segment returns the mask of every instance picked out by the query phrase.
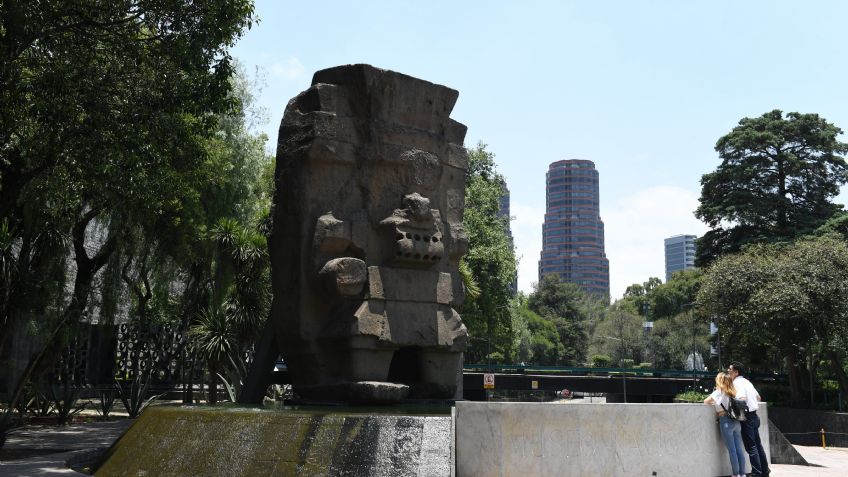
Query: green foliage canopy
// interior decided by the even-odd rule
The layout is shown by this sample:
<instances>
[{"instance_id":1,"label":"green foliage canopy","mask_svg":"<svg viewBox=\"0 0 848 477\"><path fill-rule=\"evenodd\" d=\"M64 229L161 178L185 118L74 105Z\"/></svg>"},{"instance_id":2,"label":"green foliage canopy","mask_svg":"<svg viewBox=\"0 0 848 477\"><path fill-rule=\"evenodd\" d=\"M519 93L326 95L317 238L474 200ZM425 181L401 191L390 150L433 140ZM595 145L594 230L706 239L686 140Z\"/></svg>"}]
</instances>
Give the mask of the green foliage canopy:
<instances>
[{"instance_id":1,"label":"green foliage canopy","mask_svg":"<svg viewBox=\"0 0 848 477\"><path fill-rule=\"evenodd\" d=\"M718 140L715 148L722 161L716 171L704 175L701 180L702 190L696 216L713 228L698 240L698 264L704 265L721 254L738 251L747 243L787 241L813 230L842 208L830 201L839 193L839 187L848 181L848 166L843 155L848 151L848 144L838 141L837 137L842 130L815 114L788 113L784 116L780 110L774 110L756 118L743 118L732 131Z\"/></svg>"},{"instance_id":2,"label":"green foliage canopy","mask_svg":"<svg viewBox=\"0 0 848 477\"><path fill-rule=\"evenodd\" d=\"M753 365L762 364L772 350L784 358L789 375L793 401L800 401L805 381L800 374L804 372L803 353L811 353L816 345L827 358L843 392L848 396L848 381L842 363L848 327L848 245L840 237L824 236L799 241L788 245L759 245L746 248L742 253L726 256L716 260L705 275L698 299L700 307L719 321L724 349L748 359Z\"/></svg>"},{"instance_id":3,"label":"green foliage canopy","mask_svg":"<svg viewBox=\"0 0 848 477\"><path fill-rule=\"evenodd\" d=\"M593 306L599 302L599 298L589 295L576 284L561 282L559 276L554 274L544 276L528 299L528 308L555 326L562 349L559 355L557 365L578 366L585 364L588 342L587 332L588 322Z\"/></svg>"},{"instance_id":4,"label":"green foliage canopy","mask_svg":"<svg viewBox=\"0 0 848 477\"><path fill-rule=\"evenodd\" d=\"M469 166L466 182L465 205L463 224L469 240L468 251L463 258L463 269L470 271L472 279L465 282L475 284L480 293L468 294L463 310L463 319L471 335L472 348L469 355L472 359L488 359L488 355L496 352L503 358L512 357L515 352L513 317L511 312L513 295L511 287L516 273L516 260L515 253L507 232L509 218L500 215L500 199L507 193L504 178L497 170L493 154L486 150L486 146L481 143L474 148L468 150Z\"/></svg>"},{"instance_id":5,"label":"green foliage canopy","mask_svg":"<svg viewBox=\"0 0 848 477\"><path fill-rule=\"evenodd\" d=\"M227 50L253 22L253 5L249 0L196 2L185 0L107 2L96 0L49 0L34 2L6 1L0 9L0 184L0 224L4 231L3 244L17 244L13 265L0 272L0 347L14 320L29 317L46 341L32 358L23 377L29 377L42 357L54 355L65 327L78 321L88 310L96 275L110 263L103 282L125 281L140 315L146 315L157 294L169 289L170 281L151 280L162 261L159 257L186 223L201 224L190 212L204 210L202 187L207 185L220 118L239 110L239 96L233 93L233 66ZM103 311L115 310L115 300L102 299ZM11 401L19 398L20 384Z\"/></svg>"}]
</instances>

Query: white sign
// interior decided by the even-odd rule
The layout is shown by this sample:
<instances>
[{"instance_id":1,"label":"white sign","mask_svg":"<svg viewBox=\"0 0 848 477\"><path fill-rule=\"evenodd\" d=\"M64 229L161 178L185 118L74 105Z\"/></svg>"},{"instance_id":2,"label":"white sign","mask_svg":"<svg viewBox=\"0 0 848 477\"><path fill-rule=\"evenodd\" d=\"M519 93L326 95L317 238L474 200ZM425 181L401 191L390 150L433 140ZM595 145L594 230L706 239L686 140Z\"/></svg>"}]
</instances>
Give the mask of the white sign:
<instances>
[{"instance_id":1,"label":"white sign","mask_svg":"<svg viewBox=\"0 0 848 477\"><path fill-rule=\"evenodd\" d=\"M483 375L483 379L484 389L494 389L495 385L495 375L490 373L486 373Z\"/></svg>"}]
</instances>

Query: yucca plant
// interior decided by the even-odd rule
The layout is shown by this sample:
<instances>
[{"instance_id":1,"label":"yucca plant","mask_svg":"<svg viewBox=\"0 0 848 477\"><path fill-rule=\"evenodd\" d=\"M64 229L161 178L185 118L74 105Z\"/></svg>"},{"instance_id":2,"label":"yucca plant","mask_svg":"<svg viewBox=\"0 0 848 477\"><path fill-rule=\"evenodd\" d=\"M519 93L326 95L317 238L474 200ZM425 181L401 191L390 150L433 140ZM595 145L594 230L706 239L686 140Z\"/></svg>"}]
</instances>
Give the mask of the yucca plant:
<instances>
[{"instance_id":1,"label":"yucca plant","mask_svg":"<svg viewBox=\"0 0 848 477\"><path fill-rule=\"evenodd\" d=\"M217 382L215 378L222 366L226 365L228 361L238 349L239 345L236 332L224 308L209 308L199 313L195 325L190 328L189 334L193 353L205 361L209 372L209 397L208 402L212 404L217 403Z\"/></svg>"},{"instance_id":2,"label":"yucca plant","mask_svg":"<svg viewBox=\"0 0 848 477\"><path fill-rule=\"evenodd\" d=\"M189 333L191 348L194 354L205 362L208 373L209 403L217 402L217 380L221 380L231 400L235 400L240 392L242 380L246 374L246 365L242 355L255 339L270 305L270 296L268 284L270 280L266 237L258 231L244 227L235 220L227 218L219 220L206 236L215 246L215 250L209 290L209 303L195 318Z\"/></svg>"}]
</instances>

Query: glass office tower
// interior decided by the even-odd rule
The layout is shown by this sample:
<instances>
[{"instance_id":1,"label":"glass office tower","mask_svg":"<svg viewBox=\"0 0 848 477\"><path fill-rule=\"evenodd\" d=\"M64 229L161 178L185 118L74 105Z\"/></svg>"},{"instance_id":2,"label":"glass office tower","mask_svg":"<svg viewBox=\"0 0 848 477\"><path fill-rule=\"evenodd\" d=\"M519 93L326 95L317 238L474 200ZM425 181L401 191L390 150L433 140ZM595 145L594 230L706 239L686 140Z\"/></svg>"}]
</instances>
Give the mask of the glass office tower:
<instances>
[{"instance_id":1,"label":"glass office tower","mask_svg":"<svg viewBox=\"0 0 848 477\"><path fill-rule=\"evenodd\" d=\"M592 161L575 159L552 162L546 175L546 212L543 227L543 247L539 264L539 279L549 274L558 274L562 281L577 284L590 293L609 296L609 265L604 246L604 226L599 214L599 175Z\"/></svg>"},{"instance_id":2,"label":"glass office tower","mask_svg":"<svg viewBox=\"0 0 848 477\"><path fill-rule=\"evenodd\" d=\"M678 235L664 239L665 253L665 262L666 282L668 282L673 274L678 271L695 268L695 241L697 237L694 235Z\"/></svg>"}]
</instances>

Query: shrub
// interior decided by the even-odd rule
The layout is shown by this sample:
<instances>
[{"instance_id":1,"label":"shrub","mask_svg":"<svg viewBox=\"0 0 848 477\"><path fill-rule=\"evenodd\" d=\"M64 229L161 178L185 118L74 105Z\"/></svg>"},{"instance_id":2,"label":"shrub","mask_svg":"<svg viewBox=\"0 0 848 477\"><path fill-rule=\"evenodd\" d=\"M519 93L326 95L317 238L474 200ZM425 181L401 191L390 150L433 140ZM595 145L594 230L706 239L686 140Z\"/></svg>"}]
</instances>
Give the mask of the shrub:
<instances>
[{"instance_id":1,"label":"shrub","mask_svg":"<svg viewBox=\"0 0 848 477\"><path fill-rule=\"evenodd\" d=\"M612 359L607 355L593 355L590 359L592 367L599 368L605 368L611 366Z\"/></svg>"},{"instance_id":2,"label":"shrub","mask_svg":"<svg viewBox=\"0 0 848 477\"><path fill-rule=\"evenodd\" d=\"M700 392L700 391L691 390L679 394L675 396L675 401L679 401L695 403L700 403L704 401L709 394L709 393Z\"/></svg>"}]
</instances>

